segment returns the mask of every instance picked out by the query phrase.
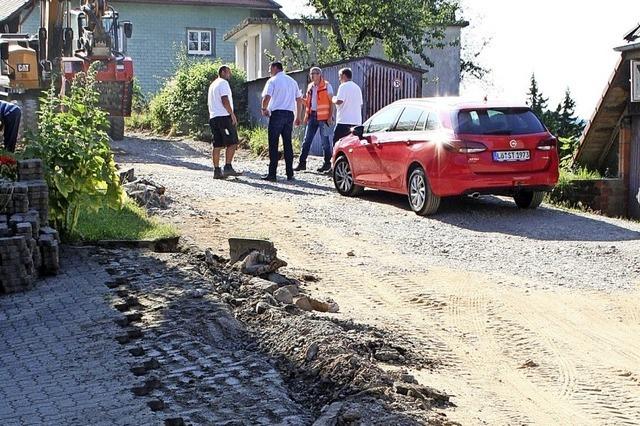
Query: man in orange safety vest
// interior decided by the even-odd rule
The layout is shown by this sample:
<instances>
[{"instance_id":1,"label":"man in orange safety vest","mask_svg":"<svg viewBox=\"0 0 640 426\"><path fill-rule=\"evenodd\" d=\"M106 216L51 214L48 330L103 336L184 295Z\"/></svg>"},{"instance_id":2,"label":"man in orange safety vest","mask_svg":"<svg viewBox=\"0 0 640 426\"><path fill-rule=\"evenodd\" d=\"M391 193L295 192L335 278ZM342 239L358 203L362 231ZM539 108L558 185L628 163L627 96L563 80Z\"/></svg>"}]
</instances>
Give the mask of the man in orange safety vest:
<instances>
[{"instance_id":1,"label":"man in orange safety vest","mask_svg":"<svg viewBox=\"0 0 640 426\"><path fill-rule=\"evenodd\" d=\"M334 107L332 101L333 93L333 89L330 83L324 80L321 69L317 67L313 67L310 71L310 76L311 82L308 86L305 97L306 111L304 121L306 128L304 140L298 164L294 171L306 170L306 163L310 148L316 134L319 130L322 142L324 158L324 164L316 171L321 172L328 172L331 168L332 144L330 139L331 127L333 125Z\"/></svg>"}]
</instances>

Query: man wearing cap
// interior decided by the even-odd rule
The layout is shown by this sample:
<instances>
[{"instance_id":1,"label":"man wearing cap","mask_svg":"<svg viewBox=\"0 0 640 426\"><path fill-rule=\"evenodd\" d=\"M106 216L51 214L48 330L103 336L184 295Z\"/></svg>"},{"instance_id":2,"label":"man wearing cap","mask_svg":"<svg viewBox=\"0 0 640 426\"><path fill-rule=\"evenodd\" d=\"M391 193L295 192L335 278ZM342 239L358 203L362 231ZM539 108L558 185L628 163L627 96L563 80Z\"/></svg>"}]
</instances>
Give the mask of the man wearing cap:
<instances>
[{"instance_id":1,"label":"man wearing cap","mask_svg":"<svg viewBox=\"0 0 640 426\"><path fill-rule=\"evenodd\" d=\"M282 136L286 169L287 180L294 181L292 133L294 121L296 125L300 125L301 121L303 101L301 92L296 81L284 73L282 62L273 62L270 67L271 78L267 81L262 94L262 114L269 118L268 132L269 154L270 161L268 174L261 179L269 181L276 181L276 175L279 156L278 147L280 138Z\"/></svg>"},{"instance_id":2,"label":"man wearing cap","mask_svg":"<svg viewBox=\"0 0 640 426\"><path fill-rule=\"evenodd\" d=\"M324 80L322 76L322 70L317 67L313 67L310 71L311 82L308 86L305 97L306 111L304 122L306 126L304 141L301 152L298 165L294 170L297 171L306 170L306 162L312 142L319 129L322 143L324 158L324 164L316 171L321 172L325 172L331 170L332 145L329 137L330 127L333 123L333 105L331 100L333 96L333 89L330 83Z\"/></svg>"},{"instance_id":3,"label":"man wearing cap","mask_svg":"<svg viewBox=\"0 0 640 426\"><path fill-rule=\"evenodd\" d=\"M352 71L348 68L344 68L339 71L339 76L341 83L336 94L333 98L333 102L337 107L336 127L334 133L334 143L343 137L349 134L351 128L362 124L362 109L363 99L361 89L356 83L352 81Z\"/></svg>"},{"instance_id":4,"label":"man wearing cap","mask_svg":"<svg viewBox=\"0 0 640 426\"><path fill-rule=\"evenodd\" d=\"M15 151L20 123L21 117L21 108L12 103L4 101L0 101L0 128L3 132L4 146L4 150L11 152Z\"/></svg>"}]
</instances>

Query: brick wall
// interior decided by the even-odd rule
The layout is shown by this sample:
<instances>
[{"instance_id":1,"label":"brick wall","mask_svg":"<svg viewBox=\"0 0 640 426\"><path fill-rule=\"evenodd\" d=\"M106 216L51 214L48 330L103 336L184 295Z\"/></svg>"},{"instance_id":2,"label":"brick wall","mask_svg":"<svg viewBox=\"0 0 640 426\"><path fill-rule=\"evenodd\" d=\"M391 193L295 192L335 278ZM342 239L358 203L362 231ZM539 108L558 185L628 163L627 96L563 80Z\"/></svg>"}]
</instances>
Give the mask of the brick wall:
<instances>
[{"instance_id":1,"label":"brick wall","mask_svg":"<svg viewBox=\"0 0 640 426\"><path fill-rule=\"evenodd\" d=\"M599 180L586 180L572 181L568 187L556 188L551 194L551 198L557 202L565 202L572 206L577 206L600 212L605 215L615 217L622 217L627 216L628 212L627 192L623 180L619 179L603 179Z\"/></svg>"}]
</instances>

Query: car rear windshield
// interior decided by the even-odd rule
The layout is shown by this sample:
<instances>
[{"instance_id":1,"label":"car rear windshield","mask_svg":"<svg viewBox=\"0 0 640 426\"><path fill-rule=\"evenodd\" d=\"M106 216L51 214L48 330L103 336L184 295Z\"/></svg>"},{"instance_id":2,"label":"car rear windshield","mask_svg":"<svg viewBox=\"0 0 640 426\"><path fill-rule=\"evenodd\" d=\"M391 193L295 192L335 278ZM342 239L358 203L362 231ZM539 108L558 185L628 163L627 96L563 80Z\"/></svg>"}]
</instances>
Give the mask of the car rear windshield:
<instances>
[{"instance_id":1,"label":"car rear windshield","mask_svg":"<svg viewBox=\"0 0 640 426\"><path fill-rule=\"evenodd\" d=\"M494 135L517 135L546 132L546 130L544 126L533 112L527 108L482 108L480 109L467 109L458 111L457 120L456 133L463 134Z\"/></svg>"}]
</instances>

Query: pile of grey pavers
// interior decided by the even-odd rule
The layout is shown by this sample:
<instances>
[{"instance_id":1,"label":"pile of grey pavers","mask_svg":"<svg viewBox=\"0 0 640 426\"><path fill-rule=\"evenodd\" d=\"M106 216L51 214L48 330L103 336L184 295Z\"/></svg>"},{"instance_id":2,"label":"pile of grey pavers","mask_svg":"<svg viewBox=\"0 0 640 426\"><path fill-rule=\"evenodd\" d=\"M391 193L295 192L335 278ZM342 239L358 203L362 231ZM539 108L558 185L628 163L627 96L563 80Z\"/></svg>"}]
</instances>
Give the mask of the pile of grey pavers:
<instances>
[{"instance_id":1,"label":"pile of grey pavers","mask_svg":"<svg viewBox=\"0 0 640 426\"><path fill-rule=\"evenodd\" d=\"M0 181L0 293L12 293L27 290L32 287L39 275L50 275L57 274L59 269L59 236L57 231L48 225L49 192L44 176L42 160L33 159L18 162L18 182Z\"/></svg>"}]
</instances>

